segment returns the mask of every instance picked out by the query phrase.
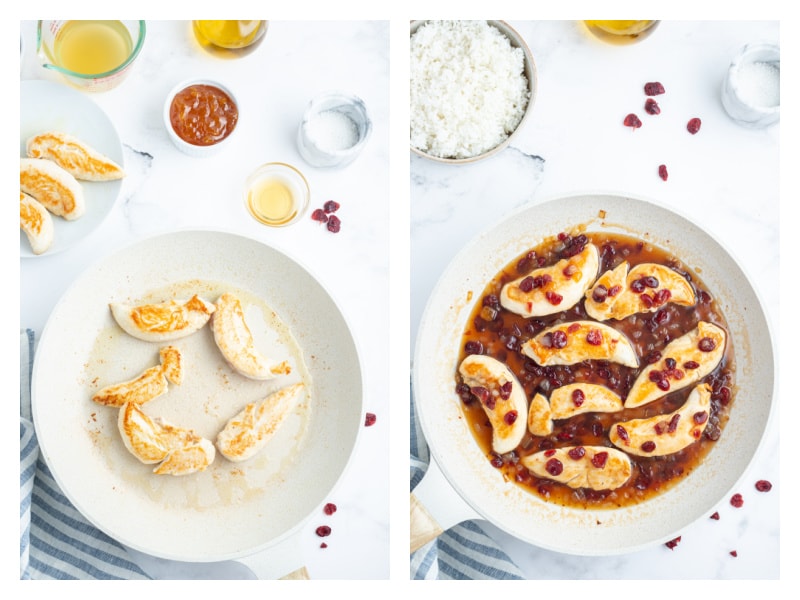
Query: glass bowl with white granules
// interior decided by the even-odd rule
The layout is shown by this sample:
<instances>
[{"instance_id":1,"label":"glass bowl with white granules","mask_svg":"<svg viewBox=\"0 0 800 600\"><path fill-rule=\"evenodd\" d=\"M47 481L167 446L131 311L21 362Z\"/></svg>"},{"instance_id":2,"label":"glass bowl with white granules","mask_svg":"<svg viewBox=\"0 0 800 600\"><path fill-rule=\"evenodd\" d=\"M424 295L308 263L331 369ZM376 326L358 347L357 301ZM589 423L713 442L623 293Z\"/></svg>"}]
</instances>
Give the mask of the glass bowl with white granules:
<instances>
[{"instance_id":1,"label":"glass bowl with white granules","mask_svg":"<svg viewBox=\"0 0 800 600\"><path fill-rule=\"evenodd\" d=\"M473 162L493 155L505 148L525 123L533 105L537 89L537 71L531 52L520 34L503 21L440 21L411 21L410 58L410 146L414 154L440 162L455 164Z\"/></svg>"}]
</instances>

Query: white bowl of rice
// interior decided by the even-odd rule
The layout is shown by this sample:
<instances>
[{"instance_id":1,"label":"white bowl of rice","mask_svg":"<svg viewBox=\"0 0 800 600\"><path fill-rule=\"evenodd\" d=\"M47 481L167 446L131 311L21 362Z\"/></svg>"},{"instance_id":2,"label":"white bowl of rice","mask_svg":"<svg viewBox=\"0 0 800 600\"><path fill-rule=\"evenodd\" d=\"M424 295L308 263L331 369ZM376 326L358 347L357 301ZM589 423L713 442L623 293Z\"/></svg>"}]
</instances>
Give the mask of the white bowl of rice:
<instances>
[{"instance_id":1,"label":"white bowl of rice","mask_svg":"<svg viewBox=\"0 0 800 600\"><path fill-rule=\"evenodd\" d=\"M520 35L504 21L412 21L410 48L410 149L416 154L436 161L455 164L473 162L495 154L507 146L526 121L535 98L537 87L536 67L529 49Z\"/></svg>"}]
</instances>

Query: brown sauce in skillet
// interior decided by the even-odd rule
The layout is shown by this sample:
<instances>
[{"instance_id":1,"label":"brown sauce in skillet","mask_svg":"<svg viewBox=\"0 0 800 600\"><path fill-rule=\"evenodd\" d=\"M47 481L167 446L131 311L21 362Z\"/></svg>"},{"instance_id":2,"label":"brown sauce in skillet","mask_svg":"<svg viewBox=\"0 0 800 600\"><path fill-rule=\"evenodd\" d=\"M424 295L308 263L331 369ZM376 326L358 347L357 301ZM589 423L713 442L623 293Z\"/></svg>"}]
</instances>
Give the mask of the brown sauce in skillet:
<instances>
[{"instance_id":1,"label":"brown sauce in skillet","mask_svg":"<svg viewBox=\"0 0 800 600\"><path fill-rule=\"evenodd\" d=\"M463 333L459 363L470 353L482 353L505 363L519 379L529 400L538 392L548 397L554 388L572 383L583 382L601 384L625 398L640 370L659 355L668 342L694 329L699 321L708 321L728 330L726 321L710 290L680 260L661 249L634 237L604 233L576 233L559 235L512 261L488 283L478 299ZM586 243L593 243L600 253L600 274L627 260L631 267L648 261L665 265L684 275L694 289L697 301L693 307L667 303L654 312L636 314L619 321L610 319L604 323L624 333L632 343L640 362L638 369L608 362L587 360L573 365L542 367L520 352L521 345L545 328L565 321L590 320L581 301L569 310L544 317L525 318L503 309L497 300L503 285L537 268L548 266L583 248ZM709 423L700 439L677 453L659 457L642 457L631 454L633 473L624 485L614 490L573 489L561 483L536 477L518 461L520 457L553 448L581 445L597 445L616 448L608 439L609 427L621 421L669 413L683 405L694 385L672 392L649 404L612 413L585 413L554 422L553 434L543 437L532 435L529 430L515 451L501 456L493 452L491 426L479 402L455 373L456 387L464 414L477 442L492 465L502 471L506 479L553 503L580 508L615 508L639 503L663 492L692 472L718 440L727 421L735 390L735 369L732 345L728 340L723 358L718 366L698 383L706 382L713 388Z\"/></svg>"}]
</instances>

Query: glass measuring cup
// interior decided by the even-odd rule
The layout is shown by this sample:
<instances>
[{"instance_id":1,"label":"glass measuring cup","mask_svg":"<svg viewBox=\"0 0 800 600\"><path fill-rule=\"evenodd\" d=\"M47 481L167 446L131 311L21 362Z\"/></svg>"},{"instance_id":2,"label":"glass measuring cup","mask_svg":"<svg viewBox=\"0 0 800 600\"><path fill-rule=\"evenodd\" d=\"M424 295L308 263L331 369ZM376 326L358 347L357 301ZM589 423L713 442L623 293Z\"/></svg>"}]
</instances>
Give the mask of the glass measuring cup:
<instances>
[{"instance_id":1,"label":"glass measuring cup","mask_svg":"<svg viewBox=\"0 0 800 600\"><path fill-rule=\"evenodd\" d=\"M43 67L61 73L69 84L84 91L97 92L110 90L123 81L141 50L145 39L146 25L144 20L107 21L39 20L37 27L37 53L42 61ZM95 61L105 59L115 52L120 58L105 66Z\"/></svg>"}]
</instances>

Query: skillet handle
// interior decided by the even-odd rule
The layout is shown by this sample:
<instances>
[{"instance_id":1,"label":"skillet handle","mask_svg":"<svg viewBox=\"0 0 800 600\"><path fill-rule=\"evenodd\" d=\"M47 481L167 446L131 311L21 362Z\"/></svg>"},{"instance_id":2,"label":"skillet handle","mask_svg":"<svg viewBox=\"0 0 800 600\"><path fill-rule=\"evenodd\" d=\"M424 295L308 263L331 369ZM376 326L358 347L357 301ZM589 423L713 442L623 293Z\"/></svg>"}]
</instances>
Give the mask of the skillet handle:
<instances>
[{"instance_id":1,"label":"skillet handle","mask_svg":"<svg viewBox=\"0 0 800 600\"><path fill-rule=\"evenodd\" d=\"M296 534L272 546L252 555L237 558L236 561L246 566L261 580L275 579L286 580L309 580L310 576L303 562L302 552L299 543L299 536Z\"/></svg>"},{"instance_id":2,"label":"skillet handle","mask_svg":"<svg viewBox=\"0 0 800 600\"><path fill-rule=\"evenodd\" d=\"M449 528L464 521L483 518L467 504L450 484L442 473L435 460L432 457L427 471L410 496L410 553L414 552L427 543L435 539Z\"/></svg>"}]
</instances>

